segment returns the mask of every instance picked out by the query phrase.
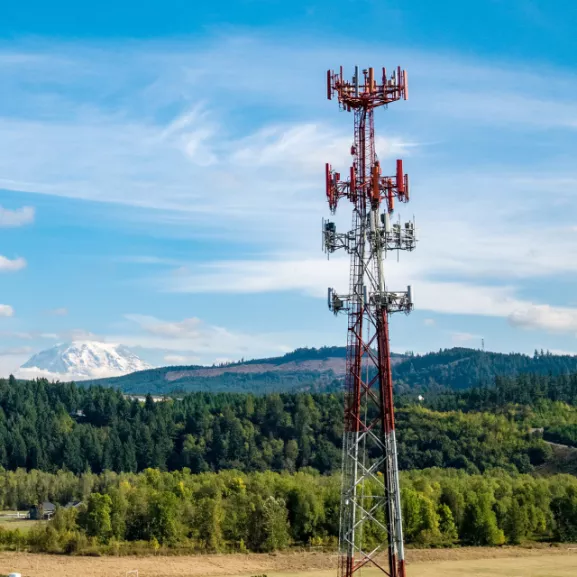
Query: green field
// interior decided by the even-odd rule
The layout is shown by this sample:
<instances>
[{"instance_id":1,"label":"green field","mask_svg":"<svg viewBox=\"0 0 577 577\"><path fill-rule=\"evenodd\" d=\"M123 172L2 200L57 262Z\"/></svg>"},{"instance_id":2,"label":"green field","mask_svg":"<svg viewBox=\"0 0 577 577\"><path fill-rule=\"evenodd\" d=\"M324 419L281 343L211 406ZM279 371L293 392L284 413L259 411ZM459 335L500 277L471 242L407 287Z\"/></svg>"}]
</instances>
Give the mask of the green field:
<instances>
[{"instance_id":1,"label":"green field","mask_svg":"<svg viewBox=\"0 0 577 577\"><path fill-rule=\"evenodd\" d=\"M39 523L46 523L43 521L37 521L24 518L28 511L20 511L21 517L13 517L18 511L4 511L0 513L0 527L7 530L13 530L18 529L23 532L26 532Z\"/></svg>"}]
</instances>

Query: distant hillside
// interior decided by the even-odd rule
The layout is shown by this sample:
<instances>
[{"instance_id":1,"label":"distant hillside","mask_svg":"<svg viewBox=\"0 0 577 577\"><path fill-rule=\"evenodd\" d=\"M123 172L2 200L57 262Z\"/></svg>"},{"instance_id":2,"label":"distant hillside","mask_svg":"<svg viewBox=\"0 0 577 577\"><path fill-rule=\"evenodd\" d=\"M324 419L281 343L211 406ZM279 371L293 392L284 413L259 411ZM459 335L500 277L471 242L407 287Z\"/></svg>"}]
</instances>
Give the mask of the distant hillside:
<instances>
[{"instance_id":1,"label":"distant hillside","mask_svg":"<svg viewBox=\"0 0 577 577\"><path fill-rule=\"evenodd\" d=\"M555 355L548 352L536 351L533 356L516 353L499 353L463 348L452 348L406 358L402 363L396 365L393 370L393 375L397 388L404 392L415 389L428 390L442 388L455 390L466 389L475 386L493 384L495 376L512 376L524 373L543 375L557 375L577 373L577 356L563 355Z\"/></svg>"},{"instance_id":2,"label":"distant hillside","mask_svg":"<svg viewBox=\"0 0 577 577\"><path fill-rule=\"evenodd\" d=\"M211 392L249 392L260 393L298 391L330 392L341 388L346 368L346 349L342 347L325 347L320 349L308 348L298 349L281 357L258 359L211 367L195 366L181 366L167 367L137 372L126 376L88 382L102 385L118 387L127 393L136 394L150 393L159 394L200 391ZM465 389L482 384L491 384L497 375L507 376L523 373L546 374L564 374L577 372L577 357L535 352L533 356L515 353L505 354L462 348L453 348L421 355L393 355L393 376L398 392L454 390Z\"/></svg>"},{"instance_id":3,"label":"distant hillside","mask_svg":"<svg viewBox=\"0 0 577 577\"><path fill-rule=\"evenodd\" d=\"M137 394L149 393L156 394L203 391L208 392L248 392L261 393L299 391L333 391L339 389L346 370L346 347L324 347L319 349L311 348L301 348L280 357L257 359L209 367L201 366L174 366L142 371L118 378L102 379L87 382L101 385L118 387L126 393ZM407 357L395 354L392 359L394 363L401 362Z\"/></svg>"}]
</instances>

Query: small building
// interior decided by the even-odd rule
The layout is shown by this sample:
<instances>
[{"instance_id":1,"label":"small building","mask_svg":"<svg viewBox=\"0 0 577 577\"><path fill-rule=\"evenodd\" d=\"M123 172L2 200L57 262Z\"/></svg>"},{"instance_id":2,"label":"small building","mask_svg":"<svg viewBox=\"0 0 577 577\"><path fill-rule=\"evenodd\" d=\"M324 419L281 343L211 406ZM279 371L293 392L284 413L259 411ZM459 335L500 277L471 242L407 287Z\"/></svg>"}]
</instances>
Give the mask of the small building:
<instances>
[{"instance_id":1,"label":"small building","mask_svg":"<svg viewBox=\"0 0 577 577\"><path fill-rule=\"evenodd\" d=\"M46 501L38 505L31 507L29 511L29 518L33 520L47 520L51 519L55 512L56 508L54 504L50 502Z\"/></svg>"},{"instance_id":2,"label":"small building","mask_svg":"<svg viewBox=\"0 0 577 577\"><path fill-rule=\"evenodd\" d=\"M64 508L67 509L76 508L80 507L83 503L80 501L71 501L65 505Z\"/></svg>"}]
</instances>

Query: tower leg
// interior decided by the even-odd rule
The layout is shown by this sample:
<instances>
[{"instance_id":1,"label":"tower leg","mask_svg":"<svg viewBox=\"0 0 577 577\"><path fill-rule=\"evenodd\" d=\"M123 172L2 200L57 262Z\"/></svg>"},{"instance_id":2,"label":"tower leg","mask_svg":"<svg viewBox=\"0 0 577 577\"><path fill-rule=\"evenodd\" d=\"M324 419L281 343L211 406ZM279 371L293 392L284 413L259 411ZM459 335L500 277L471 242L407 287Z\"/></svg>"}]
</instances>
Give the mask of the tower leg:
<instances>
[{"instance_id":1,"label":"tower leg","mask_svg":"<svg viewBox=\"0 0 577 577\"><path fill-rule=\"evenodd\" d=\"M392 375L391 371L388 315L385 309L379 309L377 320L377 333L379 368L378 366L380 410L382 417L382 426L383 444L385 449L383 473L385 479L386 503L386 520L388 536L389 572L390 577L405 577L405 565L402 526L401 496L400 487L395 429Z\"/></svg>"}]
</instances>

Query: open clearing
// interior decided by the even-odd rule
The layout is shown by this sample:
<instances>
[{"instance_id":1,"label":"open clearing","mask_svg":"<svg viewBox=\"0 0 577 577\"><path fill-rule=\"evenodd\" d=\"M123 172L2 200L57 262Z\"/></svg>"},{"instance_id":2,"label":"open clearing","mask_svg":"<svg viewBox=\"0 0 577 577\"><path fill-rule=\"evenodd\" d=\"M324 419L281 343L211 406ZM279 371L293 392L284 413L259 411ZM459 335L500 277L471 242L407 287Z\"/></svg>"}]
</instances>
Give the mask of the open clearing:
<instances>
[{"instance_id":1,"label":"open clearing","mask_svg":"<svg viewBox=\"0 0 577 577\"><path fill-rule=\"evenodd\" d=\"M140 577L219 577L232 576L247 577L264 574L270 577L334 577L337 557L331 554L315 553L294 553L266 555L209 555L170 557L155 556L145 557L73 557L0 552L0 574L7 574L11 571L20 571L24 577L124 577L128 571L138 569ZM527 549L507 547L503 548L473 548L446 550L408 550L408 577L574 577L577 573L577 547ZM362 571L365 577L376 577L378 572L367 569Z\"/></svg>"},{"instance_id":2,"label":"open clearing","mask_svg":"<svg viewBox=\"0 0 577 577\"><path fill-rule=\"evenodd\" d=\"M12 518L0 518L0 526L5 529L9 530L13 530L18 529L22 532L26 532L35 526L40 524L44 524L46 522L32 520Z\"/></svg>"},{"instance_id":3,"label":"open clearing","mask_svg":"<svg viewBox=\"0 0 577 577\"><path fill-rule=\"evenodd\" d=\"M0 525L3 529L12 530L18 529L22 532L26 532L36 525L45 523L45 521L39 521L28 519L27 516L28 511L2 511L0 514Z\"/></svg>"}]
</instances>

